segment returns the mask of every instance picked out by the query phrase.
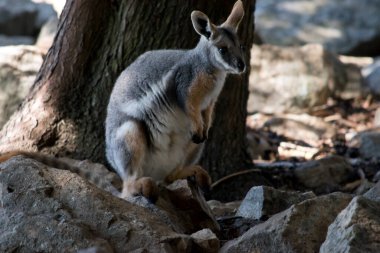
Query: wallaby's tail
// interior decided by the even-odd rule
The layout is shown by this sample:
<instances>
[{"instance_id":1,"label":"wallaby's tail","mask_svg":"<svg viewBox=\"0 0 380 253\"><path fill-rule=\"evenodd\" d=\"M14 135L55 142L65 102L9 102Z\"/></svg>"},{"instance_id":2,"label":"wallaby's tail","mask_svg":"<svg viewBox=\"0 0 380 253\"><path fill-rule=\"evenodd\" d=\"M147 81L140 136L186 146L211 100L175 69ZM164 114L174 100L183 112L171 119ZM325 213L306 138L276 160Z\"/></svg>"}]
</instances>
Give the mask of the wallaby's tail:
<instances>
[{"instance_id":1,"label":"wallaby's tail","mask_svg":"<svg viewBox=\"0 0 380 253\"><path fill-rule=\"evenodd\" d=\"M8 160L13 157L20 155L33 159L46 165L55 168L63 170L67 170L73 173L75 173L82 177L86 179L100 188L107 191L116 196L120 196L120 192L105 178L105 175L98 174L93 171L72 165L58 158L48 155L35 152L19 151L11 151L0 156L0 163L4 162Z\"/></svg>"}]
</instances>

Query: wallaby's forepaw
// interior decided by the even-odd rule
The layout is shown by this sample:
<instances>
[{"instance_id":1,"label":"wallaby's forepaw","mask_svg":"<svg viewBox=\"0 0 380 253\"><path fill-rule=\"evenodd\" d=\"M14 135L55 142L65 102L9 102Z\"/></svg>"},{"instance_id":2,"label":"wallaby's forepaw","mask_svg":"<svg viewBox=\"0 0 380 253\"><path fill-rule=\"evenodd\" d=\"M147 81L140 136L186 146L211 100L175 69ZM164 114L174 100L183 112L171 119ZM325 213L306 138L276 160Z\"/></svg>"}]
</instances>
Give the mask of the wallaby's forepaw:
<instances>
[{"instance_id":1,"label":"wallaby's forepaw","mask_svg":"<svg viewBox=\"0 0 380 253\"><path fill-rule=\"evenodd\" d=\"M211 183L211 179L209 175L206 170L204 170L201 166L197 165L193 165L195 166L191 166L184 168L177 174L175 179L186 179L191 181L195 183L204 193L208 193L210 190Z\"/></svg>"},{"instance_id":2,"label":"wallaby's forepaw","mask_svg":"<svg viewBox=\"0 0 380 253\"><path fill-rule=\"evenodd\" d=\"M123 189L123 191L121 197L125 199L129 197L136 196L143 196L151 202L154 203L156 202L159 196L159 189L156 183L152 178L148 177L143 177L136 180L127 182Z\"/></svg>"},{"instance_id":3,"label":"wallaby's forepaw","mask_svg":"<svg viewBox=\"0 0 380 253\"><path fill-rule=\"evenodd\" d=\"M192 142L196 144L199 144L203 142L207 139L202 133L202 135L194 134L192 136Z\"/></svg>"}]
</instances>

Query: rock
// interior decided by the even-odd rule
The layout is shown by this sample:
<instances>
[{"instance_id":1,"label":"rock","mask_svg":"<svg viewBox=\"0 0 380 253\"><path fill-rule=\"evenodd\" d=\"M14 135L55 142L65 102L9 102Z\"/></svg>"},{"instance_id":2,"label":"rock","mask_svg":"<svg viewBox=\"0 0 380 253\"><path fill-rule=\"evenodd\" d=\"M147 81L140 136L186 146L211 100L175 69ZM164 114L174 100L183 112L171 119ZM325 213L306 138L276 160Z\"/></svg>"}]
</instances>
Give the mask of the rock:
<instances>
[{"instance_id":1,"label":"rock","mask_svg":"<svg viewBox=\"0 0 380 253\"><path fill-rule=\"evenodd\" d=\"M35 28L37 31L41 29L49 20L53 19L57 19L58 17L57 13L54 9L52 5L48 3L40 2L41 3L37 3L36 5L38 12L37 18L35 24Z\"/></svg>"},{"instance_id":2,"label":"rock","mask_svg":"<svg viewBox=\"0 0 380 253\"><path fill-rule=\"evenodd\" d=\"M38 3L43 3L48 4L52 6L56 12L59 17L63 9L66 2L66 0L32 0L33 2Z\"/></svg>"},{"instance_id":3,"label":"rock","mask_svg":"<svg viewBox=\"0 0 380 253\"><path fill-rule=\"evenodd\" d=\"M299 181L301 183L305 186L314 190L317 194L322 193L327 193L336 190L340 188L340 184L346 181L352 177L354 172L353 168L350 164L345 158L338 156L329 156L318 160L310 161L300 164L295 170L295 175Z\"/></svg>"},{"instance_id":4,"label":"rock","mask_svg":"<svg viewBox=\"0 0 380 253\"><path fill-rule=\"evenodd\" d=\"M28 0L0 0L0 33L7 35L16 35L31 36L35 35L36 31L35 23L36 23L38 15L38 9L36 4Z\"/></svg>"},{"instance_id":5,"label":"rock","mask_svg":"<svg viewBox=\"0 0 380 253\"><path fill-rule=\"evenodd\" d=\"M380 127L380 108L377 108L375 112L373 123L374 127L376 127L376 128Z\"/></svg>"},{"instance_id":6,"label":"rock","mask_svg":"<svg viewBox=\"0 0 380 253\"><path fill-rule=\"evenodd\" d=\"M35 36L41 28L43 24L47 22L50 18L57 15L52 6L48 4L44 3L35 3L29 0L0 0L0 33L7 35Z\"/></svg>"},{"instance_id":7,"label":"rock","mask_svg":"<svg viewBox=\"0 0 380 253\"><path fill-rule=\"evenodd\" d=\"M376 58L376 60L371 64L367 66L362 69L362 74L364 78L364 82L366 86L367 86L371 93L377 96L380 96L380 58Z\"/></svg>"},{"instance_id":8,"label":"rock","mask_svg":"<svg viewBox=\"0 0 380 253\"><path fill-rule=\"evenodd\" d=\"M378 202L380 203L380 181L379 181L370 189L365 193L363 195L364 197L373 201Z\"/></svg>"},{"instance_id":9,"label":"rock","mask_svg":"<svg viewBox=\"0 0 380 253\"><path fill-rule=\"evenodd\" d=\"M357 148L359 152L360 157L367 159L380 159L380 153L378 152L380 148L380 128L376 128L371 130L360 132L355 135L349 143L350 148Z\"/></svg>"},{"instance_id":10,"label":"rock","mask_svg":"<svg viewBox=\"0 0 380 253\"><path fill-rule=\"evenodd\" d=\"M57 17L53 17L47 21L42 27L37 39L36 46L40 48L46 53L53 43L55 35L57 31L58 25L58 19Z\"/></svg>"},{"instance_id":11,"label":"rock","mask_svg":"<svg viewBox=\"0 0 380 253\"><path fill-rule=\"evenodd\" d=\"M218 218L218 222L220 225L222 229L221 228L221 233L219 234L219 238L222 243L236 238L242 235L251 228L256 225L262 223L262 221L250 219L245 218L236 216L231 216L227 217L224 217Z\"/></svg>"},{"instance_id":12,"label":"rock","mask_svg":"<svg viewBox=\"0 0 380 253\"><path fill-rule=\"evenodd\" d=\"M160 207L173 222L180 226L183 232L189 234L204 228L208 228L215 232L220 232L220 227L215 218L210 208L204 198L201 190L188 180L177 180L165 188L161 189L160 194L160 198L156 204Z\"/></svg>"},{"instance_id":13,"label":"rock","mask_svg":"<svg viewBox=\"0 0 380 253\"><path fill-rule=\"evenodd\" d=\"M298 112L306 110L318 105L324 104L331 95L344 89L347 78L344 66L337 57L325 51L320 45L312 44L300 48L296 47L282 48L271 45L253 46L251 53L251 69L249 81L249 88L250 92L247 109L250 114L257 111L265 113Z\"/></svg>"},{"instance_id":14,"label":"rock","mask_svg":"<svg viewBox=\"0 0 380 253\"><path fill-rule=\"evenodd\" d=\"M298 203L307 199L314 198L315 194L311 192L303 193L297 192L283 191L267 186L257 186L252 188L251 188L242 202L236 214L237 215L245 218L256 219L266 219L275 214L284 210L288 208L292 205Z\"/></svg>"},{"instance_id":15,"label":"rock","mask_svg":"<svg viewBox=\"0 0 380 253\"><path fill-rule=\"evenodd\" d=\"M350 203L337 217L333 223L329 226L326 238L320 249L320 253L340 252L353 253L357 253L361 252L366 253L372 253L379 252L380 246L380 216L379 212L380 208L380 203L373 201L361 196L356 196Z\"/></svg>"},{"instance_id":16,"label":"rock","mask_svg":"<svg viewBox=\"0 0 380 253\"><path fill-rule=\"evenodd\" d=\"M369 57L356 57L339 55L339 59L344 65L346 72L347 78L347 82L345 86L344 90L339 93L339 96L344 99L354 99L361 96L366 96L367 92L364 83L364 79L362 73L363 68L373 63L373 58Z\"/></svg>"},{"instance_id":17,"label":"rock","mask_svg":"<svg viewBox=\"0 0 380 253\"><path fill-rule=\"evenodd\" d=\"M36 75L42 64L44 55L42 51L35 47L31 46L9 46L7 47L0 47L0 124L0 128L7 121L10 116L17 108L28 92L34 81Z\"/></svg>"},{"instance_id":18,"label":"rock","mask_svg":"<svg viewBox=\"0 0 380 253\"><path fill-rule=\"evenodd\" d=\"M30 45L34 44L34 38L27 36L11 36L1 35L0 33L0 47L14 45Z\"/></svg>"},{"instance_id":19,"label":"rock","mask_svg":"<svg viewBox=\"0 0 380 253\"><path fill-rule=\"evenodd\" d=\"M245 252L264 252L268 253L293 252L318 252L319 248L326 236L328 225L332 223L340 211L347 206L351 199L351 195L340 193L333 193L331 194L310 199L294 205L288 209L271 217L265 222L255 226L250 229L244 234L238 238L228 242L220 249L220 253Z\"/></svg>"},{"instance_id":20,"label":"rock","mask_svg":"<svg viewBox=\"0 0 380 253\"><path fill-rule=\"evenodd\" d=\"M0 164L0 201L1 205L0 214L0 252L7 252L16 251L21 252L75 252L95 247L95 252L189 252L194 251L194 244L191 237L178 230L179 225L171 224L172 220L162 220L160 215L148 208L144 208L113 196L89 183L77 175L67 171L49 168L33 160L18 156Z\"/></svg>"},{"instance_id":21,"label":"rock","mask_svg":"<svg viewBox=\"0 0 380 253\"><path fill-rule=\"evenodd\" d=\"M247 127L246 132L246 136L247 150L252 160L253 159L259 159L270 160L271 156L275 156L276 153L277 155L277 148L273 143L270 138L269 138L265 135L268 135L263 131L258 131L252 128ZM249 120L253 115L247 117L247 124L246 124L248 127L248 122Z\"/></svg>"},{"instance_id":22,"label":"rock","mask_svg":"<svg viewBox=\"0 0 380 253\"><path fill-rule=\"evenodd\" d=\"M202 253L200 252L211 253L218 252L220 245L219 239L216 236L210 229L203 229L199 231L190 235L193 241L197 247L194 252L197 252Z\"/></svg>"},{"instance_id":23,"label":"rock","mask_svg":"<svg viewBox=\"0 0 380 253\"><path fill-rule=\"evenodd\" d=\"M211 200L207 201L207 203L209 206L213 214L217 217L230 216L234 216L241 203L241 201L235 201L231 202L223 203L217 200Z\"/></svg>"},{"instance_id":24,"label":"rock","mask_svg":"<svg viewBox=\"0 0 380 253\"><path fill-rule=\"evenodd\" d=\"M255 29L264 43L286 46L293 45L301 45L309 43L320 43L329 51L341 54L368 55L379 55L380 51L378 46L380 35L380 6L377 0L368 0L360 1L344 0L330 1L326 0L314 1L292 0L259 0L256 4L255 19L256 17Z\"/></svg>"},{"instance_id":25,"label":"rock","mask_svg":"<svg viewBox=\"0 0 380 253\"><path fill-rule=\"evenodd\" d=\"M355 189L354 194L357 195L362 195L366 193L373 188L376 184L367 180L368 179L361 179L360 181L360 185Z\"/></svg>"}]
</instances>

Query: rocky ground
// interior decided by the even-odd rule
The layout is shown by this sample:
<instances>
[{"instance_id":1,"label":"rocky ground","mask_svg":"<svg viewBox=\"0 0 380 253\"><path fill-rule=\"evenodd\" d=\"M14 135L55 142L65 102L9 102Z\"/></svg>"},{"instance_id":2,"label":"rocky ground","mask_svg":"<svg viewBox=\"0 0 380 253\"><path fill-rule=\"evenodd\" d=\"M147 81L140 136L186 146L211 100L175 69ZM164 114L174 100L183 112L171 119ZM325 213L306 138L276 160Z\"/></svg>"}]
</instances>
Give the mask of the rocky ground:
<instances>
[{"instance_id":1,"label":"rocky ground","mask_svg":"<svg viewBox=\"0 0 380 253\"><path fill-rule=\"evenodd\" d=\"M212 192L217 199L206 201L192 181L178 181L167 187L161 186L161 197L155 206L141 198L122 200L112 196L72 173L55 169L22 157L16 157L0 165L0 252L132 252L380 252L380 108L380 54L379 5L376 0L356 1L347 0L321 1L258 0L256 11L256 43L251 50L250 94L247 107L247 150L252 157L253 165L239 170L213 183ZM4 123L27 93L53 39L58 15L51 6L42 1L10 0L0 0L0 13L13 13L13 18L9 15L0 15L0 118L0 126ZM77 165L108 174L118 187L118 178L99 164L93 164L87 161L69 161ZM12 21L21 23L13 25L14 29L3 28ZM23 25L20 17L28 17L30 22Z\"/></svg>"}]
</instances>

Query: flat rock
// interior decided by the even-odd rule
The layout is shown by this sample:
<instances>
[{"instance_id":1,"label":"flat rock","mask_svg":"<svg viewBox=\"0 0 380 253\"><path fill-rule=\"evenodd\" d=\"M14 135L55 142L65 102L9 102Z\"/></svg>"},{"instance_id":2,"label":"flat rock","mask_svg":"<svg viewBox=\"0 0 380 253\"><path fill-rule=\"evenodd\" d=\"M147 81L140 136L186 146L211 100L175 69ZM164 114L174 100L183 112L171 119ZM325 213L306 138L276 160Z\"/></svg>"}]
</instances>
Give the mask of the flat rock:
<instances>
[{"instance_id":1,"label":"flat rock","mask_svg":"<svg viewBox=\"0 0 380 253\"><path fill-rule=\"evenodd\" d=\"M345 208L352 198L350 195L341 193L334 193L310 199L294 205L288 209L271 217L265 222L255 226L248 230L245 234L234 240L229 241L221 248L220 252L224 253L241 252L264 252L268 253L299 252L303 252L307 253L318 252L320 246L325 239L328 227L334 220L340 211Z\"/></svg>"},{"instance_id":2,"label":"flat rock","mask_svg":"<svg viewBox=\"0 0 380 253\"><path fill-rule=\"evenodd\" d=\"M155 213L153 209L144 208L113 196L89 183L77 175L70 172L47 167L33 160L18 156L0 164L0 201L1 205L0 214L0 252L7 252L76 252L83 249L96 248L100 252L188 252L193 250L194 243L189 235L183 234L171 220L163 220L159 213Z\"/></svg>"},{"instance_id":3,"label":"flat rock","mask_svg":"<svg viewBox=\"0 0 380 253\"><path fill-rule=\"evenodd\" d=\"M356 196L344 210L342 210L333 223L329 226L326 238L320 249L321 253L339 252L352 253L375 253L380 251L380 216L379 212L380 208L380 202L373 201L361 196Z\"/></svg>"},{"instance_id":4,"label":"flat rock","mask_svg":"<svg viewBox=\"0 0 380 253\"><path fill-rule=\"evenodd\" d=\"M377 0L365 0L361 1L345 0L338 0L334 1L324 0L314 1L292 0L258 0L256 4L255 19L256 17L255 29L263 43L285 46L294 45L303 45L309 43L320 43L329 51L341 54L370 55L379 55L380 21L380 6Z\"/></svg>"},{"instance_id":5,"label":"flat rock","mask_svg":"<svg viewBox=\"0 0 380 253\"><path fill-rule=\"evenodd\" d=\"M317 193L327 193L336 190L340 188L340 184L348 180L353 175L354 171L352 167L348 161L343 157L334 155L323 158L319 160L315 160L302 163L295 170L295 175L299 181L301 183L305 186L313 189Z\"/></svg>"},{"instance_id":6,"label":"flat rock","mask_svg":"<svg viewBox=\"0 0 380 253\"><path fill-rule=\"evenodd\" d=\"M314 198L315 194L311 192L304 193L287 191L278 190L272 187L266 186L258 186L251 188L243 200L236 214L237 215L245 218L256 219L266 219L273 215L286 209L290 207L291 205L296 204L307 199Z\"/></svg>"},{"instance_id":7,"label":"flat rock","mask_svg":"<svg viewBox=\"0 0 380 253\"><path fill-rule=\"evenodd\" d=\"M300 47L292 47L282 48L271 45L253 46L251 52L251 69L249 81L249 89L250 93L247 108L248 112L251 113L258 111L266 113L295 112L300 112L311 108L315 106L324 104L331 95L339 92L344 89L347 79L346 71L343 65L336 56L325 51L321 45L313 44Z\"/></svg>"}]
</instances>

